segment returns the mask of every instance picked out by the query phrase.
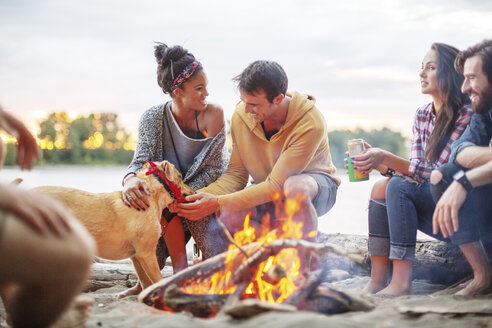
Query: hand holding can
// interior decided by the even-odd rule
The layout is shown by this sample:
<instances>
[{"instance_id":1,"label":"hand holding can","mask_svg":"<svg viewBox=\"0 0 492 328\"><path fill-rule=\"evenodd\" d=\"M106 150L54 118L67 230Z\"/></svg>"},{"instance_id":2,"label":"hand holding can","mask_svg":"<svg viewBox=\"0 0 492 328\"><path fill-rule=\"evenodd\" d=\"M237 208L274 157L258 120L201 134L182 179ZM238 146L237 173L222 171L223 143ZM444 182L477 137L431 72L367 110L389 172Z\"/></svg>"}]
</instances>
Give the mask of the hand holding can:
<instances>
[{"instance_id":1,"label":"hand holding can","mask_svg":"<svg viewBox=\"0 0 492 328\"><path fill-rule=\"evenodd\" d=\"M354 168L351 157L357 155L363 154L366 150L364 144L364 139L350 139L347 144L348 150L347 165L349 177L349 181L351 182L364 181L369 179L369 173L363 173Z\"/></svg>"}]
</instances>

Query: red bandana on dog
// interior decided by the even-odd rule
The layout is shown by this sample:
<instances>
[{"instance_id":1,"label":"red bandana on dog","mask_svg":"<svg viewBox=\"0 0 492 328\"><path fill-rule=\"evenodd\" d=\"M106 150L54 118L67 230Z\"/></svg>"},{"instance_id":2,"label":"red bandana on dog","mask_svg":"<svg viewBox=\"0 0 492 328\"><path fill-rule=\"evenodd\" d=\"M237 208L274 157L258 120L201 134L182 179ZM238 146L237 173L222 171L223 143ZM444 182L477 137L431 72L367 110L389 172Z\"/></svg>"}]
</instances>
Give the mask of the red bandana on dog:
<instances>
[{"instance_id":1,"label":"red bandana on dog","mask_svg":"<svg viewBox=\"0 0 492 328\"><path fill-rule=\"evenodd\" d=\"M181 192L181 187L176 186L175 184L166 178L158 168L155 163L151 161L148 159L145 160L151 165L146 173L146 175L154 174L158 176L164 181L176 198L176 202L181 203L185 201L185 200Z\"/></svg>"}]
</instances>

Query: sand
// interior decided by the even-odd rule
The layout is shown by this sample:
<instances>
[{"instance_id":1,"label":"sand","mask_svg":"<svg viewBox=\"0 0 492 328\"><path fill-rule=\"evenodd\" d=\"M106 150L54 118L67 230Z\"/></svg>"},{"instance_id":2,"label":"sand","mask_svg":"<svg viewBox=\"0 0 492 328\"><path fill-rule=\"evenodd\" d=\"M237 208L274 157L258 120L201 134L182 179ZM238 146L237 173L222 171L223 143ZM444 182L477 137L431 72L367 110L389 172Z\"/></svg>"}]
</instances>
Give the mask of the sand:
<instances>
[{"instance_id":1,"label":"sand","mask_svg":"<svg viewBox=\"0 0 492 328\"><path fill-rule=\"evenodd\" d=\"M85 327L147 327L151 328L164 327L168 328L177 327L224 327L250 328L267 327L271 328L306 327L312 328L321 327L434 327L492 327L492 295L470 298L452 296L452 294L464 286L458 286L453 289L416 279L413 284L415 295L393 298L384 298L367 295L363 295L376 305L373 310L366 312L353 312L329 315L300 311L289 313L267 312L248 319L237 320L225 315L207 319L196 318L187 313L170 313L154 309L138 302L135 295L119 300L114 296L136 282L136 277L130 262L126 261L105 261L94 263L88 286L90 290L85 293L95 299L95 303ZM341 290L359 294L369 278L368 276L357 276L335 269L330 275L330 286ZM4 309L0 306L0 327L6 327ZM167 266L162 270L164 277L172 274L172 268Z\"/></svg>"}]
</instances>

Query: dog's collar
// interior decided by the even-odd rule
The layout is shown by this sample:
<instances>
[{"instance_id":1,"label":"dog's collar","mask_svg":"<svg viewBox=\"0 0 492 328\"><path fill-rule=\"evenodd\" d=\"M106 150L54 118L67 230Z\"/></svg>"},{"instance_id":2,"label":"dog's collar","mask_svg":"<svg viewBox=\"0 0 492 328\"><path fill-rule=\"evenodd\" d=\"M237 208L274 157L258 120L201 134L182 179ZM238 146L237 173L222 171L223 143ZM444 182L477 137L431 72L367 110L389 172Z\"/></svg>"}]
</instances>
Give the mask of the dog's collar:
<instances>
[{"instance_id":1,"label":"dog's collar","mask_svg":"<svg viewBox=\"0 0 492 328\"><path fill-rule=\"evenodd\" d=\"M161 178L164 182L169 188L171 192L175 197L177 202L180 203L184 202L185 200L181 191L181 187L176 186L175 184L165 177L159 169L156 164L148 159L145 160L150 164L150 166L148 170L145 174L147 175L154 174Z\"/></svg>"}]
</instances>

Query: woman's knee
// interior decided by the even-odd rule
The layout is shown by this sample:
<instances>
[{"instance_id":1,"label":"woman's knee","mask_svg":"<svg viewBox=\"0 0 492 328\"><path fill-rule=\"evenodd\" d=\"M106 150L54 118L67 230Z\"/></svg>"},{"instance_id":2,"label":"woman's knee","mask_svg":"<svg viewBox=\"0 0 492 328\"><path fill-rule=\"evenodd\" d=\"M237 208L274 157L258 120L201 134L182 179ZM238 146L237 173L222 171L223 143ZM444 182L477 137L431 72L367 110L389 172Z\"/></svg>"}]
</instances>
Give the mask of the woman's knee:
<instances>
[{"instance_id":1,"label":"woman's knee","mask_svg":"<svg viewBox=\"0 0 492 328\"><path fill-rule=\"evenodd\" d=\"M438 184L441 180L443 176L441 172L438 170L433 170L431 173L430 178L430 182L433 186L434 185Z\"/></svg>"},{"instance_id":2,"label":"woman's knee","mask_svg":"<svg viewBox=\"0 0 492 328\"><path fill-rule=\"evenodd\" d=\"M400 176L394 176L389 179L386 189L386 194L389 195L395 195L399 193L402 189L402 185L405 181L405 178Z\"/></svg>"},{"instance_id":3,"label":"woman's knee","mask_svg":"<svg viewBox=\"0 0 492 328\"><path fill-rule=\"evenodd\" d=\"M384 178L377 181L376 182L373 186L371 191L371 195L370 198L375 199L381 199L385 198L386 189L388 184L389 179L388 178Z\"/></svg>"}]
</instances>

